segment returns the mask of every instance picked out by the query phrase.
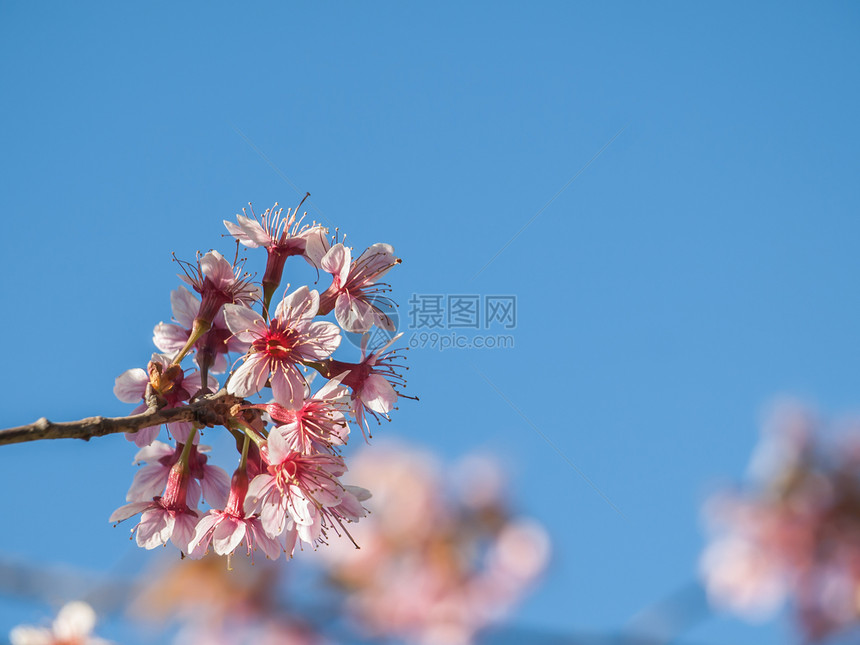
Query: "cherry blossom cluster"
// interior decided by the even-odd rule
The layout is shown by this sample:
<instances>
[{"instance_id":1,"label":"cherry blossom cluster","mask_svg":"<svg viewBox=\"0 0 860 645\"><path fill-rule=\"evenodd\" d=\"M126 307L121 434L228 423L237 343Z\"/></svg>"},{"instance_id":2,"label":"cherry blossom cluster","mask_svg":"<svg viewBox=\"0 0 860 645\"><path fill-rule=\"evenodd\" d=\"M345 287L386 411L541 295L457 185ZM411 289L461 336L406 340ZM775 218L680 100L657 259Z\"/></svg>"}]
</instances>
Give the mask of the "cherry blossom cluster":
<instances>
[{"instance_id":1,"label":"cherry blossom cluster","mask_svg":"<svg viewBox=\"0 0 860 645\"><path fill-rule=\"evenodd\" d=\"M820 641L856 628L860 623L860 482L860 429L854 426L832 438L824 438L824 427L810 412L795 404L780 406L765 428L764 438L751 464L752 485L747 491L725 492L711 499L705 511L714 537L702 556L701 569L709 596L716 604L750 618L767 618L789 599L805 641Z\"/></svg>"},{"instance_id":2,"label":"cherry blossom cluster","mask_svg":"<svg viewBox=\"0 0 860 645\"><path fill-rule=\"evenodd\" d=\"M344 484L340 479L348 469L339 451L349 438L351 424L358 424L368 437L372 420L388 419L404 386L402 357L392 346L398 335L372 349L367 346L371 330L396 331L390 313L395 305L388 297L389 286L379 280L400 261L389 244L375 244L353 259L353 251L320 224L305 224L298 206L285 212L276 205L261 215L245 211L224 224L236 243L236 259L232 262L215 250L199 255L194 263L177 260L184 284L170 294L174 322L155 325L153 340L156 350L145 369L133 368L117 377L114 392L120 401L139 404L132 415L155 409L194 408L194 416L165 424L170 443L161 442L162 427L150 426L125 435L139 447L134 463L141 465L126 496L126 503L109 518L114 523L140 515L132 533L140 547L151 549L171 542L185 555L198 559L210 550L229 557L240 547L249 555L259 548L267 558L277 559L283 551L291 556L298 540L313 546L326 541L329 533L350 535L346 525L357 521L367 513L361 503L370 497L368 490ZM232 476L209 462L210 449L199 443L201 431L220 425L235 438L239 464ZM293 256L305 259L319 280L328 275L331 283L321 292L307 285L281 288L286 261ZM362 335L360 360L349 363L333 357L343 338L342 331ZM239 260L239 245L268 254L260 284L245 269L245 260Z\"/></svg>"},{"instance_id":3,"label":"cherry blossom cluster","mask_svg":"<svg viewBox=\"0 0 860 645\"><path fill-rule=\"evenodd\" d=\"M549 541L543 528L534 521L512 513L500 465L485 457L468 457L453 467L443 468L429 453L401 445L380 445L353 456L351 471L374 490L374 497L366 503L372 512L354 528L362 550L352 549L343 541L326 549L299 573L262 560L251 567L247 559L237 560L230 573L211 555L200 560L176 562L145 583L132 611L160 625L178 619L182 626L178 643L288 643L297 645L364 642L408 643L418 645L467 645L478 640L483 629L503 618L533 586L549 559Z\"/></svg>"}]
</instances>

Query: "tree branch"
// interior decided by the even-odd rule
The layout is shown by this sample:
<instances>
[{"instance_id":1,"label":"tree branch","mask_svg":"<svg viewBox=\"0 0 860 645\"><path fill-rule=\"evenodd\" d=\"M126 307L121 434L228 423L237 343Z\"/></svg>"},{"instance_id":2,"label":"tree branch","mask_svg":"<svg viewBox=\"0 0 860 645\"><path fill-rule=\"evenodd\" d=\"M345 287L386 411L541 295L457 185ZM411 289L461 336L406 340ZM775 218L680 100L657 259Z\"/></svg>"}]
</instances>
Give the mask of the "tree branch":
<instances>
[{"instance_id":1,"label":"tree branch","mask_svg":"<svg viewBox=\"0 0 860 645\"><path fill-rule=\"evenodd\" d=\"M179 421L194 421L201 427L210 427L216 425L225 425L231 416L231 408L242 401L223 389L216 393L205 395L187 405L174 408L152 409L140 414L123 417L108 417L96 416L70 422L52 422L44 417L29 425L0 430L0 445L12 444L47 439L73 438L87 440L91 438L122 432L135 432L143 428Z\"/></svg>"}]
</instances>

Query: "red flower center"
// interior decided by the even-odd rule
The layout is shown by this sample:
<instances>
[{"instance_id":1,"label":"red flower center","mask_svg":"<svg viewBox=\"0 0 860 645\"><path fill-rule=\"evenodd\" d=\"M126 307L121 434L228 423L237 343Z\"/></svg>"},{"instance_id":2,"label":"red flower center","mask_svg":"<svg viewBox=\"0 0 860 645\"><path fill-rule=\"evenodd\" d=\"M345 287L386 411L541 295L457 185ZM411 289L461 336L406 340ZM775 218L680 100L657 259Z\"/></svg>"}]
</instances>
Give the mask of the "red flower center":
<instances>
[{"instance_id":1,"label":"red flower center","mask_svg":"<svg viewBox=\"0 0 860 645\"><path fill-rule=\"evenodd\" d=\"M294 329L270 329L269 333L253 342L253 348L258 352L263 352L271 358L278 360L289 360L291 356L298 344L299 339L299 335Z\"/></svg>"}]
</instances>

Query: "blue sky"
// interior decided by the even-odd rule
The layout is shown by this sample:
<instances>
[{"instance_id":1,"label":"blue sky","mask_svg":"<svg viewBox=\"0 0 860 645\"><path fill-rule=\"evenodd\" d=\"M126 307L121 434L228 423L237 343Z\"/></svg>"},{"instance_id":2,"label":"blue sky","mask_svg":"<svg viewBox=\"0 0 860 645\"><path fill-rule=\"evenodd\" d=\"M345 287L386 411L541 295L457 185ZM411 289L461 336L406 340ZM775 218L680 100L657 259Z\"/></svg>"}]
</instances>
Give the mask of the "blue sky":
<instances>
[{"instance_id":1,"label":"blue sky","mask_svg":"<svg viewBox=\"0 0 860 645\"><path fill-rule=\"evenodd\" d=\"M561 632L619 630L637 611L693 580L702 538L698 508L711 489L742 477L764 407L777 396L795 396L836 417L860 411L857 280L860 269L858 209L860 10L852 3L542 3L347 4L219 3L135 5L4 2L0 7L1 187L6 258L1 280L7 297L0 326L7 348L2 426L129 411L110 392L116 375L149 359L152 325L170 317L169 292L177 283L170 253L189 259L197 249L227 248L221 223L250 201L260 210L276 201L289 206L310 190L309 215L345 231L357 249L378 241L391 242L404 262L390 276L404 321L410 294L516 295L515 348L411 352L409 391L422 401L406 403L377 436L416 441L452 458L474 450L492 451L509 465L516 505L551 529L556 559L545 583L516 616L520 625ZM147 561L106 518L121 502L132 475L132 445L114 437L92 442L49 442L0 449L7 527L0 537L1 557L104 571L138 567ZM750 627L732 619L711 618L689 633L698 642L746 645L783 642L784 626ZM0 602L0 633L46 609L17 601ZM567 462L579 468L622 513L616 512ZM297 281L314 279L302 266Z\"/></svg>"}]
</instances>

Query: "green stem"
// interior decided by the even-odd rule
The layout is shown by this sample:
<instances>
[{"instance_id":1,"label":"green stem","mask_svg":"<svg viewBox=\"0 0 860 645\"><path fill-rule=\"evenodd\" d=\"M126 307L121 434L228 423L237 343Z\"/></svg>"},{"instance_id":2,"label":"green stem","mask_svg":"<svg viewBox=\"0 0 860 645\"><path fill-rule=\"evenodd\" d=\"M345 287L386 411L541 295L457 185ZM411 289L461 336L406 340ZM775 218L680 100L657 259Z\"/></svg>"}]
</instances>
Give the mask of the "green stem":
<instances>
[{"instance_id":1,"label":"green stem","mask_svg":"<svg viewBox=\"0 0 860 645\"><path fill-rule=\"evenodd\" d=\"M246 468L248 451L249 451L250 439L249 435L245 434L241 457L239 466L239 470L244 472Z\"/></svg>"},{"instance_id":2,"label":"green stem","mask_svg":"<svg viewBox=\"0 0 860 645\"><path fill-rule=\"evenodd\" d=\"M185 444L184 444L182 452L180 456L180 461L183 465L187 467L189 462L190 453L193 442L197 432L197 428L193 427L191 432Z\"/></svg>"},{"instance_id":3,"label":"green stem","mask_svg":"<svg viewBox=\"0 0 860 645\"><path fill-rule=\"evenodd\" d=\"M265 322L269 323L270 316L269 314L271 301L278 285L263 284L264 295L263 293L263 314Z\"/></svg>"},{"instance_id":4,"label":"green stem","mask_svg":"<svg viewBox=\"0 0 860 645\"><path fill-rule=\"evenodd\" d=\"M195 319L192 328L191 333L185 345L172 360L172 364L178 365L181 361L188 353L196 342L211 328L211 323L200 319Z\"/></svg>"},{"instance_id":5,"label":"green stem","mask_svg":"<svg viewBox=\"0 0 860 645\"><path fill-rule=\"evenodd\" d=\"M241 429L245 435L246 441L249 437L258 447L260 447L266 444L266 439L255 430L242 422L234 419L235 425ZM247 441L244 442L243 449L243 454L247 449Z\"/></svg>"}]
</instances>

